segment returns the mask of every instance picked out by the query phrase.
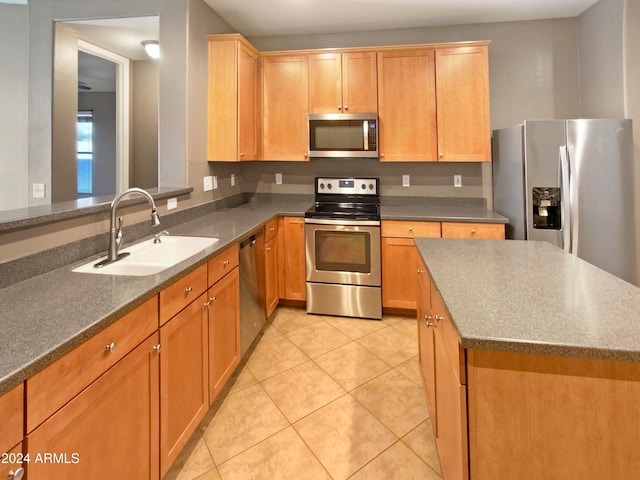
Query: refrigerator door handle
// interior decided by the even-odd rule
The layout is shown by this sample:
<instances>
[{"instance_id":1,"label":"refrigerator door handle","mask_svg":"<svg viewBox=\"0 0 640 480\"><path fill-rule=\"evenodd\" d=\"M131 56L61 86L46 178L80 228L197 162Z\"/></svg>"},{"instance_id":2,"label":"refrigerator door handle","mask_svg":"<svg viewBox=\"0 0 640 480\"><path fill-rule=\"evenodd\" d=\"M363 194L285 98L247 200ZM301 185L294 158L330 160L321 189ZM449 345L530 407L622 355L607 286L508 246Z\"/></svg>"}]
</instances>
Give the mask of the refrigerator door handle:
<instances>
[{"instance_id":1,"label":"refrigerator door handle","mask_svg":"<svg viewBox=\"0 0 640 480\"><path fill-rule=\"evenodd\" d=\"M572 145L567 145L567 156L569 167L570 176L569 179L570 211L571 231L571 246L570 253L578 256L579 240L579 207L578 194L580 186L578 181L579 177L576 164L575 164Z\"/></svg>"},{"instance_id":2,"label":"refrigerator door handle","mask_svg":"<svg viewBox=\"0 0 640 480\"><path fill-rule=\"evenodd\" d=\"M570 202L570 174L569 163L566 144L559 147L559 183L561 186L561 214L562 218L561 235L560 239L561 243L560 247L564 249L567 253L572 253L571 236L571 220L572 214Z\"/></svg>"}]
</instances>

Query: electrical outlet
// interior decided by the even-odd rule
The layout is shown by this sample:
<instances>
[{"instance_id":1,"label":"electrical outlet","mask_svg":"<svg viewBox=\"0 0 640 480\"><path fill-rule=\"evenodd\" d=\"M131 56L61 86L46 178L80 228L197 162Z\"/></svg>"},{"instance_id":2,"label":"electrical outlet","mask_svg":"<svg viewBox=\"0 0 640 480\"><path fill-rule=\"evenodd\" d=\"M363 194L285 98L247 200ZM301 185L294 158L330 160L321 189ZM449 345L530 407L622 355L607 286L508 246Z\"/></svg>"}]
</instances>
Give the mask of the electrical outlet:
<instances>
[{"instance_id":1,"label":"electrical outlet","mask_svg":"<svg viewBox=\"0 0 640 480\"><path fill-rule=\"evenodd\" d=\"M171 210L177 208L177 198L169 198L167 201L167 210Z\"/></svg>"},{"instance_id":2,"label":"electrical outlet","mask_svg":"<svg viewBox=\"0 0 640 480\"><path fill-rule=\"evenodd\" d=\"M235 174L232 173L230 177L231 183L231 185L232 187L236 185L236 181Z\"/></svg>"},{"instance_id":3,"label":"electrical outlet","mask_svg":"<svg viewBox=\"0 0 640 480\"><path fill-rule=\"evenodd\" d=\"M410 185L410 175L406 174L403 174L402 177L402 186L405 187L409 187Z\"/></svg>"},{"instance_id":4,"label":"electrical outlet","mask_svg":"<svg viewBox=\"0 0 640 480\"><path fill-rule=\"evenodd\" d=\"M45 184L39 183L34 183L33 186L33 198L45 198L46 196Z\"/></svg>"},{"instance_id":5,"label":"electrical outlet","mask_svg":"<svg viewBox=\"0 0 640 480\"><path fill-rule=\"evenodd\" d=\"M217 176L213 176L212 179L213 177L213 190L218 189L218 183Z\"/></svg>"},{"instance_id":6,"label":"electrical outlet","mask_svg":"<svg viewBox=\"0 0 640 480\"><path fill-rule=\"evenodd\" d=\"M213 177L211 176L206 176L205 175L203 185L204 183L204 189L205 193L207 191L213 190Z\"/></svg>"},{"instance_id":7,"label":"electrical outlet","mask_svg":"<svg viewBox=\"0 0 640 480\"><path fill-rule=\"evenodd\" d=\"M282 173L276 173L275 176L275 182L277 185L281 185L283 180Z\"/></svg>"},{"instance_id":8,"label":"electrical outlet","mask_svg":"<svg viewBox=\"0 0 640 480\"><path fill-rule=\"evenodd\" d=\"M462 176L460 175L454 175L454 187L462 187Z\"/></svg>"}]
</instances>

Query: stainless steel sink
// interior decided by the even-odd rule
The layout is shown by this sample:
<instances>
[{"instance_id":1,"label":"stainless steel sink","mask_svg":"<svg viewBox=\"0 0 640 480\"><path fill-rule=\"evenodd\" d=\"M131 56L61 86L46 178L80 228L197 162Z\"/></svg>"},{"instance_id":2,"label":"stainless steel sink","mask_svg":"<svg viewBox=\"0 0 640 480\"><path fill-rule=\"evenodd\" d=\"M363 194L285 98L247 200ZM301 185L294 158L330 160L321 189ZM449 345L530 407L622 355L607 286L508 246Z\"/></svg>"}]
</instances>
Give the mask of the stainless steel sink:
<instances>
[{"instance_id":1,"label":"stainless steel sink","mask_svg":"<svg viewBox=\"0 0 640 480\"><path fill-rule=\"evenodd\" d=\"M130 254L116 261L99 267L94 266L104 259L93 260L73 270L73 272L98 274L115 275L143 276L156 274L218 243L219 238L211 237L177 236L165 235L160 238L160 243L154 243L154 239L147 240L123 249L120 252Z\"/></svg>"}]
</instances>

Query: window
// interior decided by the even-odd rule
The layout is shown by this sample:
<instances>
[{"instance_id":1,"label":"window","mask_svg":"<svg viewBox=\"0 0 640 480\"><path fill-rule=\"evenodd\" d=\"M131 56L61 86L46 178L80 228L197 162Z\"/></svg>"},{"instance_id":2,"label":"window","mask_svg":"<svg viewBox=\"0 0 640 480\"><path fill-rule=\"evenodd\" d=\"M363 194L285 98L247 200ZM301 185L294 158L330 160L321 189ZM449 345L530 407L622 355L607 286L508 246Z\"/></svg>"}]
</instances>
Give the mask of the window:
<instances>
[{"instance_id":1,"label":"window","mask_svg":"<svg viewBox=\"0 0 640 480\"><path fill-rule=\"evenodd\" d=\"M77 189L79 194L92 194L92 177L93 155L93 111L79 111L77 117Z\"/></svg>"}]
</instances>

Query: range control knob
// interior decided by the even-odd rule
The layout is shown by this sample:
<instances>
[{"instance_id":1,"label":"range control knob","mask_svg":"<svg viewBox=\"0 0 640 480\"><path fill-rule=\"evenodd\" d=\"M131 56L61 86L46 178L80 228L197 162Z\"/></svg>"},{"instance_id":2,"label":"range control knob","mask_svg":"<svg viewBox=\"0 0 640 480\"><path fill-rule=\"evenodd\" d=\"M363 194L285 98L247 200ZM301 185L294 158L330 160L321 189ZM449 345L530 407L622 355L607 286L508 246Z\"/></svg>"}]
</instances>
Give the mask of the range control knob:
<instances>
[{"instance_id":1,"label":"range control knob","mask_svg":"<svg viewBox=\"0 0 640 480\"><path fill-rule=\"evenodd\" d=\"M332 189L332 185L330 182L327 186L327 187L330 191Z\"/></svg>"},{"instance_id":2,"label":"range control knob","mask_svg":"<svg viewBox=\"0 0 640 480\"><path fill-rule=\"evenodd\" d=\"M374 185L373 184L369 184L369 189L372 190L374 189Z\"/></svg>"},{"instance_id":3,"label":"range control knob","mask_svg":"<svg viewBox=\"0 0 640 480\"><path fill-rule=\"evenodd\" d=\"M366 185L363 183L361 186L362 189L365 190L366 190Z\"/></svg>"},{"instance_id":4,"label":"range control knob","mask_svg":"<svg viewBox=\"0 0 640 480\"><path fill-rule=\"evenodd\" d=\"M320 185L319 185L321 190L323 190L325 188L325 184L324 183L320 183Z\"/></svg>"}]
</instances>

